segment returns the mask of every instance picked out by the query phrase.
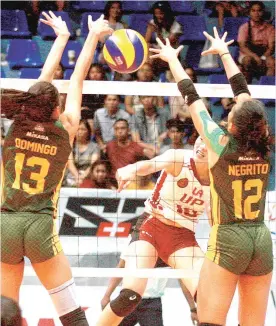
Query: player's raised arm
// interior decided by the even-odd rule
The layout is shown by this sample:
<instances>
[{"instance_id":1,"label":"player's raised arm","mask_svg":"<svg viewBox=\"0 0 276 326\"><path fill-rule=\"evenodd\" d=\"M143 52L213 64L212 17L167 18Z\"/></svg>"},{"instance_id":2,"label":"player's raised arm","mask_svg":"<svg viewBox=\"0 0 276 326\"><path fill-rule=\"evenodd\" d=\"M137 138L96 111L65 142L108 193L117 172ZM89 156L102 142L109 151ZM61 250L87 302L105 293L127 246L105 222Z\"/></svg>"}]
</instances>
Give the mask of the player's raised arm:
<instances>
[{"instance_id":1,"label":"player's raised arm","mask_svg":"<svg viewBox=\"0 0 276 326\"><path fill-rule=\"evenodd\" d=\"M99 19L93 22L91 16L88 17L89 32L85 42L82 50L79 56L73 73L70 80L64 113L61 116L61 120L63 124L69 133L70 139L74 139L79 124L82 95L83 81L86 76L93 59L96 47L100 37L108 34L112 34L113 30L108 26L108 22L104 20L102 15Z\"/></svg>"},{"instance_id":2,"label":"player's raised arm","mask_svg":"<svg viewBox=\"0 0 276 326\"><path fill-rule=\"evenodd\" d=\"M43 11L42 14L46 19L40 19L41 22L52 27L55 32L57 37L48 55L39 78L38 77L38 81L52 82L55 72L59 64L65 47L68 41L70 34L67 27L66 22L62 21L61 17L57 17L52 11L49 11L49 15Z\"/></svg>"},{"instance_id":3,"label":"player's raised arm","mask_svg":"<svg viewBox=\"0 0 276 326\"><path fill-rule=\"evenodd\" d=\"M136 180L136 176L144 176L163 170L173 175L178 175L180 172L183 165L184 159L184 151L182 150L169 149L164 153L149 160L138 161L137 163L131 164L117 170L116 176L118 183L118 192L124 189L131 181Z\"/></svg>"},{"instance_id":4,"label":"player's raised arm","mask_svg":"<svg viewBox=\"0 0 276 326\"><path fill-rule=\"evenodd\" d=\"M224 135L224 133L218 125L211 118L203 102L197 92L190 78L183 68L178 58L179 53L183 47L182 45L176 49L172 48L168 39L166 39L166 44L164 44L157 38L160 49L149 49L156 54L151 56L151 58L159 58L169 63L170 69L178 85L178 87L183 97L187 102L194 124L198 132L203 139L208 149L219 155L222 151L223 147L221 144L221 140Z\"/></svg>"},{"instance_id":5,"label":"player's raised arm","mask_svg":"<svg viewBox=\"0 0 276 326\"><path fill-rule=\"evenodd\" d=\"M219 55L221 59L225 69L226 74L232 89L237 102L250 99L251 98L250 93L247 86L246 80L244 76L240 71L238 67L232 57L229 51L228 46L234 41L224 42L227 36L227 32L220 38L217 31L216 27L214 27L214 37L210 35L206 32L202 32L211 43L210 48L202 53L202 55L217 54Z\"/></svg>"}]
</instances>

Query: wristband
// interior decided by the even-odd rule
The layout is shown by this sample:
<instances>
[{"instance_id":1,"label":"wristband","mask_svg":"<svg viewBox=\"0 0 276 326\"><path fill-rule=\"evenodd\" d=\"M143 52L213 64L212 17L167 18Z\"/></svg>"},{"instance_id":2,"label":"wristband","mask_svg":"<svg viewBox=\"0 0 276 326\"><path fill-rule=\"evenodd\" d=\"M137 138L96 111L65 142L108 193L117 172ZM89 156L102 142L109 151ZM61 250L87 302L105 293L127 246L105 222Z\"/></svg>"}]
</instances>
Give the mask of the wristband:
<instances>
[{"instance_id":1,"label":"wristband","mask_svg":"<svg viewBox=\"0 0 276 326\"><path fill-rule=\"evenodd\" d=\"M229 80L229 82L230 84L235 97L243 93L247 93L247 94L251 95L248 88L246 80L243 74L241 73L237 73L236 75L232 76Z\"/></svg>"},{"instance_id":2,"label":"wristband","mask_svg":"<svg viewBox=\"0 0 276 326\"><path fill-rule=\"evenodd\" d=\"M189 310L191 311L189 312L193 313L197 313L197 308L196 307Z\"/></svg>"},{"instance_id":3,"label":"wristband","mask_svg":"<svg viewBox=\"0 0 276 326\"><path fill-rule=\"evenodd\" d=\"M177 83L178 88L182 95L184 99L187 98L187 102L188 106L189 106L199 99L200 99L200 97L197 92L192 81L189 79L184 79Z\"/></svg>"},{"instance_id":4,"label":"wristband","mask_svg":"<svg viewBox=\"0 0 276 326\"><path fill-rule=\"evenodd\" d=\"M222 53L224 54L220 55L220 58L223 58L221 57L227 54L230 54L230 52L225 52L227 53Z\"/></svg>"}]
</instances>

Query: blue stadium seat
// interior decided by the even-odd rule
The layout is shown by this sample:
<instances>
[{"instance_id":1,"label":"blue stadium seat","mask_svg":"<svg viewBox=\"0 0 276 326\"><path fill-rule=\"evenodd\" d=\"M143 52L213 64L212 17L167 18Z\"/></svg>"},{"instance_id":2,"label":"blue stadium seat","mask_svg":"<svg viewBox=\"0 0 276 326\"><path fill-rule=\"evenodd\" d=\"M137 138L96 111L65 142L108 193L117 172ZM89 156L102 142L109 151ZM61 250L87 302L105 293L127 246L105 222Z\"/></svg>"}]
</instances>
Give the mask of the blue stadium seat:
<instances>
[{"instance_id":1,"label":"blue stadium seat","mask_svg":"<svg viewBox=\"0 0 276 326\"><path fill-rule=\"evenodd\" d=\"M147 12L150 10L150 6L148 2L149 1L123 1L122 6L123 10L127 12L136 12L134 13L143 12Z\"/></svg>"},{"instance_id":2,"label":"blue stadium seat","mask_svg":"<svg viewBox=\"0 0 276 326\"><path fill-rule=\"evenodd\" d=\"M72 69L66 69L64 72L64 78L65 80L69 80L74 70Z\"/></svg>"},{"instance_id":3,"label":"blue stadium seat","mask_svg":"<svg viewBox=\"0 0 276 326\"><path fill-rule=\"evenodd\" d=\"M275 79L276 77L274 76L261 76L259 81L259 85L275 85L276 79ZM262 99L262 102L266 105L274 105L275 107L275 99ZM275 93L274 91L274 95L275 97Z\"/></svg>"},{"instance_id":4,"label":"blue stadium seat","mask_svg":"<svg viewBox=\"0 0 276 326\"><path fill-rule=\"evenodd\" d=\"M38 46L36 42L32 40L18 39L12 39L8 45L7 50L7 55L6 60L8 61L10 69L31 68L38 67L42 67L43 65Z\"/></svg>"},{"instance_id":5,"label":"blue stadium seat","mask_svg":"<svg viewBox=\"0 0 276 326\"><path fill-rule=\"evenodd\" d=\"M152 14L131 14L130 17L130 29L132 29L138 31L141 35L145 36L146 31L148 23L152 18Z\"/></svg>"},{"instance_id":6,"label":"blue stadium seat","mask_svg":"<svg viewBox=\"0 0 276 326\"><path fill-rule=\"evenodd\" d=\"M176 12L174 13L185 14L192 14L196 11L195 10L191 1L169 1L172 11Z\"/></svg>"},{"instance_id":7,"label":"blue stadium seat","mask_svg":"<svg viewBox=\"0 0 276 326\"><path fill-rule=\"evenodd\" d=\"M49 26L39 21L38 26L38 33L41 37L44 40L55 39L56 37L56 35L53 29ZM74 37L74 33L73 31L71 22L69 16L67 12L56 11L52 12L57 16L61 16L62 20L66 22L68 29L71 35L71 38ZM43 17L41 13L40 18L44 19L44 15Z\"/></svg>"},{"instance_id":8,"label":"blue stadium seat","mask_svg":"<svg viewBox=\"0 0 276 326\"><path fill-rule=\"evenodd\" d=\"M82 48L81 44L77 41L68 41L68 42L65 48L61 59L61 63L65 70L66 69L71 69L75 67L75 64L78 57L80 53ZM69 61L69 55L68 51L75 51L75 58L72 64Z\"/></svg>"},{"instance_id":9,"label":"blue stadium seat","mask_svg":"<svg viewBox=\"0 0 276 326\"><path fill-rule=\"evenodd\" d=\"M261 76L259 81L259 85L275 85L275 76Z\"/></svg>"},{"instance_id":10,"label":"blue stadium seat","mask_svg":"<svg viewBox=\"0 0 276 326\"><path fill-rule=\"evenodd\" d=\"M202 32L207 30L206 22L204 17L200 16L179 15L176 19L182 25L183 29L183 34L180 36L180 40L179 38L180 43L187 43L191 42L200 41L205 42L205 37Z\"/></svg>"},{"instance_id":11,"label":"blue stadium seat","mask_svg":"<svg viewBox=\"0 0 276 326\"><path fill-rule=\"evenodd\" d=\"M208 77L208 83L213 84L229 84L229 82L226 75L225 74L221 75L217 74L213 74ZM210 101L213 105L218 103L219 101L220 103L220 98L218 98L212 97L214 98L210 98Z\"/></svg>"},{"instance_id":12,"label":"blue stadium seat","mask_svg":"<svg viewBox=\"0 0 276 326\"><path fill-rule=\"evenodd\" d=\"M74 2L71 7L77 11L98 11L103 12L104 8L105 8L106 2L104 1L74 1Z\"/></svg>"},{"instance_id":13,"label":"blue stadium seat","mask_svg":"<svg viewBox=\"0 0 276 326\"><path fill-rule=\"evenodd\" d=\"M37 68L23 68L20 70L20 74L19 76L20 78L29 79L38 79L41 73L41 69Z\"/></svg>"},{"instance_id":14,"label":"blue stadium seat","mask_svg":"<svg viewBox=\"0 0 276 326\"><path fill-rule=\"evenodd\" d=\"M88 34L88 16L91 15L93 20L94 21L100 17L102 13L96 12L86 12L81 15L81 23L80 21L81 35L82 37L86 37Z\"/></svg>"},{"instance_id":15,"label":"blue stadium seat","mask_svg":"<svg viewBox=\"0 0 276 326\"><path fill-rule=\"evenodd\" d=\"M1 67L1 74L0 72L1 76L0 77L3 78L7 77L6 76L4 69Z\"/></svg>"},{"instance_id":16,"label":"blue stadium seat","mask_svg":"<svg viewBox=\"0 0 276 326\"><path fill-rule=\"evenodd\" d=\"M211 74L213 75L210 75L208 79L208 83L213 84L227 84L229 83L226 75L215 74Z\"/></svg>"},{"instance_id":17,"label":"blue stadium seat","mask_svg":"<svg viewBox=\"0 0 276 326\"><path fill-rule=\"evenodd\" d=\"M31 34L28 28L28 26L25 12L22 10L1 10L1 37L4 38L27 38L31 37Z\"/></svg>"},{"instance_id":18,"label":"blue stadium seat","mask_svg":"<svg viewBox=\"0 0 276 326\"><path fill-rule=\"evenodd\" d=\"M225 17L224 20L223 32L227 31L228 33L227 38L226 40L228 41L234 39L236 42L238 35L238 31L240 26L248 21L248 17Z\"/></svg>"}]
</instances>

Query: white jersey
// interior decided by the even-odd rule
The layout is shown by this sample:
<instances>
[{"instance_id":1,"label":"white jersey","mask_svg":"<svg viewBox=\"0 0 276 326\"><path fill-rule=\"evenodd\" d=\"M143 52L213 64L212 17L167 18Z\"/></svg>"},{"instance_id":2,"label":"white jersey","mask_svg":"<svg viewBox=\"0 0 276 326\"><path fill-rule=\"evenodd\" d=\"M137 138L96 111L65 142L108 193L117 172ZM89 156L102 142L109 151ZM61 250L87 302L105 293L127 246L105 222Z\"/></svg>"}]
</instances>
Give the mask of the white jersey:
<instances>
[{"instance_id":1,"label":"white jersey","mask_svg":"<svg viewBox=\"0 0 276 326\"><path fill-rule=\"evenodd\" d=\"M145 201L145 208L146 212L153 215L155 214L162 215L163 217L175 222L184 227L194 231L198 220L199 216L203 214L205 207L205 202L209 201L209 187L201 185L194 175L190 162L185 162L179 175L175 177L169 174L164 170L161 173L151 196Z\"/></svg>"}]
</instances>

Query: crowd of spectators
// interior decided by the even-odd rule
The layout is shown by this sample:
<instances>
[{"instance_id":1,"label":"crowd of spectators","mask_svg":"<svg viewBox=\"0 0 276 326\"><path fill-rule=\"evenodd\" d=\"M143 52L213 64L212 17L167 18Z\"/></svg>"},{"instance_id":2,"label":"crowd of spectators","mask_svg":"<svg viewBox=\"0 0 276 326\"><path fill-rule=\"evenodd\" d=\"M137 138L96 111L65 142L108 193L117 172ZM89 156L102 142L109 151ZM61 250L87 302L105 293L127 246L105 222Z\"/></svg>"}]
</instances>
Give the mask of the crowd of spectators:
<instances>
[{"instance_id":1,"label":"crowd of spectators","mask_svg":"<svg viewBox=\"0 0 276 326\"><path fill-rule=\"evenodd\" d=\"M82 102L82 118L69 161L63 185L71 187L114 189L117 185L115 175L117 169L145 158L151 158L171 148L192 149L197 136L187 105L182 97L126 96L94 94L84 94ZM264 75L275 76L274 48L275 44L275 29L268 19L272 20L266 13L264 3L259 1L205 1L205 12L211 17L218 17L217 23L219 28L223 29L225 17L239 17L248 16L249 20L240 26L236 42L239 48L238 62L249 83L254 79ZM98 48L96 62L92 64L86 79L96 81L109 80L111 75L114 81L132 81L135 88L135 82L174 82L173 78L166 63L150 59L134 74L119 74L109 70L101 52L106 39L102 39ZM148 22L144 35L149 47L156 47L156 36L163 40L168 37L172 45L178 47L179 39L183 32L183 26L177 21L175 12L171 8L169 1L159 1L152 4L151 11L152 17ZM37 24L40 13L45 10L70 11L70 1L26 1L14 2L2 1L2 9L24 9L26 13L30 31L35 35L37 31ZM103 12L111 27L115 30L128 27L124 20L123 1L107 1ZM129 189L151 189L154 185L152 176L138 179L129 185ZM222 125L226 120L229 112L234 104L234 99L223 98L220 103L223 110L221 115ZM183 60L184 67L193 82L197 82L197 71ZM61 64L56 72L55 79L64 79L64 68ZM64 105L66 94L61 94L61 109ZM209 99L205 98L205 105L210 109ZM1 127L2 135L6 129Z\"/></svg>"}]
</instances>

